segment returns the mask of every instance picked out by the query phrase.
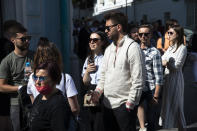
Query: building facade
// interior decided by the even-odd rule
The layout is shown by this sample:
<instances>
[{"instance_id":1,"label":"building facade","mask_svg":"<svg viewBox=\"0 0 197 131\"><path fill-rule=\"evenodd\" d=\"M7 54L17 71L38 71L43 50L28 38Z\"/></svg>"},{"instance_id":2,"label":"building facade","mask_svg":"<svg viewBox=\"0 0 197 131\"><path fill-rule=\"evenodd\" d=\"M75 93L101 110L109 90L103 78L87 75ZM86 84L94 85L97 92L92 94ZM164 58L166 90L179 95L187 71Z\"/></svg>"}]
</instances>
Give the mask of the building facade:
<instances>
[{"instance_id":1,"label":"building facade","mask_svg":"<svg viewBox=\"0 0 197 131\"><path fill-rule=\"evenodd\" d=\"M197 1L195 0L97 0L97 1L94 7L94 11L93 14L95 18L101 19L103 13L113 10L118 10L123 12L127 15L130 22L140 22L141 20L149 22L152 22L159 19L164 23L168 19L172 18L177 19L182 26L192 28L190 29L195 29L197 25Z\"/></svg>"},{"instance_id":2,"label":"building facade","mask_svg":"<svg viewBox=\"0 0 197 131\"><path fill-rule=\"evenodd\" d=\"M70 72L70 57L73 55L71 47L72 45L72 11L72 5L71 1L63 0L57 0L59 1L51 0L0 0L1 6L1 19L2 23L6 21L7 20L16 20L21 23L28 29L28 33L32 36L32 39L30 45L30 49L35 50L37 45L38 40L41 36L49 38L49 40L55 43L62 53L66 72Z\"/></svg>"}]
</instances>

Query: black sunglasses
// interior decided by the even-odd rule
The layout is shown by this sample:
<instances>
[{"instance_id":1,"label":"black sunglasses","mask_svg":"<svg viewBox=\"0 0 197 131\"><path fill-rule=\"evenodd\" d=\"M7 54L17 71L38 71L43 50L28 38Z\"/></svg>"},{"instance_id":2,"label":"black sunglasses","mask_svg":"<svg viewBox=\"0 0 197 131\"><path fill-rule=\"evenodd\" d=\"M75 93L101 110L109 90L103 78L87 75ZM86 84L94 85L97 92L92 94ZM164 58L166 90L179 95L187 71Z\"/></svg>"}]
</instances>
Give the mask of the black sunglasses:
<instances>
[{"instance_id":1,"label":"black sunglasses","mask_svg":"<svg viewBox=\"0 0 197 131\"><path fill-rule=\"evenodd\" d=\"M109 32L113 26L114 27L118 25L119 24L115 24L110 26L105 26L105 30L107 30Z\"/></svg>"},{"instance_id":2,"label":"black sunglasses","mask_svg":"<svg viewBox=\"0 0 197 131\"><path fill-rule=\"evenodd\" d=\"M168 32L168 35L173 35L175 33L171 32Z\"/></svg>"},{"instance_id":3,"label":"black sunglasses","mask_svg":"<svg viewBox=\"0 0 197 131\"><path fill-rule=\"evenodd\" d=\"M142 37L144 35L146 37L151 33L139 33L139 36Z\"/></svg>"},{"instance_id":4,"label":"black sunglasses","mask_svg":"<svg viewBox=\"0 0 197 131\"><path fill-rule=\"evenodd\" d=\"M25 37L17 38L18 39L19 39L23 42L30 41L31 40L31 36L23 36Z\"/></svg>"},{"instance_id":5,"label":"black sunglasses","mask_svg":"<svg viewBox=\"0 0 197 131\"><path fill-rule=\"evenodd\" d=\"M39 80L41 82L45 81L47 78L47 76L41 76L39 77L35 75L33 75L33 80L35 81Z\"/></svg>"},{"instance_id":6,"label":"black sunglasses","mask_svg":"<svg viewBox=\"0 0 197 131\"><path fill-rule=\"evenodd\" d=\"M95 43L99 40L101 39L98 38L89 38L89 42L90 44L93 40L93 43Z\"/></svg>"}]
</instances>

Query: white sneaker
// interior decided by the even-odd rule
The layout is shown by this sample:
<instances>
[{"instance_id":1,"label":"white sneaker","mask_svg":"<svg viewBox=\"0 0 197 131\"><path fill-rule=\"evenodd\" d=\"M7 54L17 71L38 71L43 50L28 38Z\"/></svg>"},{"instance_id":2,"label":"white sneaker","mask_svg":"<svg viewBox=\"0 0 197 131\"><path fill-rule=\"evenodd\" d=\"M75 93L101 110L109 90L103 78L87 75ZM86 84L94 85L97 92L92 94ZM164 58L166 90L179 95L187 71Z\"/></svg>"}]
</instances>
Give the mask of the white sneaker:
<instances>
[{"instance_id":1,"label":"white sneaker","mask_svg":"<svg viewBox=\"0 0 197 131\"><path fill-rule=\"evenodd\" d=\"M141 127L139 130L140 131L147 131L147 130L146 126L145 128L142 129Z\"/></svg>"},{"instance_id":2,"label":"white sneaker","mask_svg":"<svg viewBox=\"0 0 197 131\"><path fill-rule=\"evenodd\" d=\"M159 126L162 126L163 124L161 116L159 118L159 123L158 121Z\"/></svg>"}]
</instances>

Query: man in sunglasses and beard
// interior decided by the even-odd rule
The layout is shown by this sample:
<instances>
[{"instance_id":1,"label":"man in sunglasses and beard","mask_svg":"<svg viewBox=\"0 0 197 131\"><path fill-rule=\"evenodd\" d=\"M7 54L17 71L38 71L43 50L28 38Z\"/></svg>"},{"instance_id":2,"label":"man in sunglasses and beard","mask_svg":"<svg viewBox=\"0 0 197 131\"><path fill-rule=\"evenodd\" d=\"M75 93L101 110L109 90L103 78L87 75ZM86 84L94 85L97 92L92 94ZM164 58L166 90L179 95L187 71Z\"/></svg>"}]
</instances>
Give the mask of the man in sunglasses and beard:
<instances>
[{"instance_id":1,"label":"man in sunglasses and beard","mask_svg":"<svg viewBox=\"0 0 197 131\"><path fill-rule=\"evenodd\" d=\"M149 131L155 131L156 125L157 124L158 124L159 113L160 113L158 109L159 107L159 95L160 89L163 83L163 73L161 56L159 50L158 50L154 47L151 44L151 37L152 29L151 25L142 25L139 27L138 34L140 40L140 44L141 48L145 55L146 76L145 87L143 90L140 102L138 109L138 117L140 125L140 129L139 131ZM146 130L145 123L145 113L144 109L147 109L146 113L147 115L148 128ZM146 101L147 108L144 108L145 104L144 101Z\"/></svg>"},{"instance_id":2,"label":"man in sunglasses and beard","mask_svg":"<svg viewBox=\"0 0 197 131\"><path fill-rule=\"evenodd\" d=\"M32 37L27 35L27 30L20 24L18 24L14 26L9 31L7 34L9 40L13 43L15 48L14 51L7 55L2 61L0 65L0 92L7 93L9 93L11 98L11 107L10 111L12 124L13 128L14 131L21 131L20 124L21 126L20 119L20 112L21 112L19 108L18 94L17 92L22 86L26 85L26 81L24 81L24 69L26 62L30 62L32 66L33 58L33 52L29 50L29 42L31 38Z\"/></svg>"},{"instance_id":3,"label":"man in sunglasses and beard","mask_svg":"<svg viewBox=\"0 0 197 131\"><path fill-rule=\"evenodd\" d=\"M103 63L100 68L100 79L97 86L95 90L92 94L92 101L97 103L103 92L104 96L103 102L104 104L103 112L104 120L104 125L105 131L136 131L137 108L136 105L138 105L144 83L145 77L145 68L143 55L138 43L137 43L126 35L127 26L128 22L127 17L123 13L117 12L112 12L105 15L106 24L105 27L105 31L109 39L113 41L107 48L105 51Z\"/></svg>"}]
</instances>

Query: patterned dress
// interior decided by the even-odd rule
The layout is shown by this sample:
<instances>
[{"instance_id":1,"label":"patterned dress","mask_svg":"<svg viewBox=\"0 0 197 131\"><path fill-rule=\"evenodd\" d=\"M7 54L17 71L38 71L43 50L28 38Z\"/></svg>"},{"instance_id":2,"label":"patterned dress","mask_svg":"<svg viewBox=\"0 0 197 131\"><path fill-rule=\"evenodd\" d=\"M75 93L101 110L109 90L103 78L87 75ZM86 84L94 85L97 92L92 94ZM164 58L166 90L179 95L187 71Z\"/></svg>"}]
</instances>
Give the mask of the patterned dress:
<instances>
[{"instance_id":1,"label":"patterned dress","mask_svg":"<svg viewBox=\"0 0 197 131\"><path fill-rule=\"evenodd\" d=\"M183 129L187 126L186 125L183 108L184 98L184 80L182 70L183 65L185 61L187 53L187 48L182 43L182 46L181 44L177 50L176 51L177 45L170 46L167 51L166 51L162 57L162 60L165 60L169 62L165 70L164 80L165 80L163 89L162 102L162 109L161 114L162 118L163 128L179 128L179 130L185 130Z\"/></svg>"}]
</instances>

